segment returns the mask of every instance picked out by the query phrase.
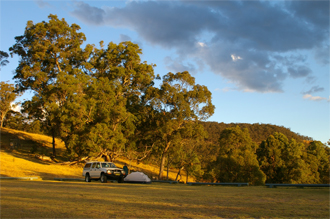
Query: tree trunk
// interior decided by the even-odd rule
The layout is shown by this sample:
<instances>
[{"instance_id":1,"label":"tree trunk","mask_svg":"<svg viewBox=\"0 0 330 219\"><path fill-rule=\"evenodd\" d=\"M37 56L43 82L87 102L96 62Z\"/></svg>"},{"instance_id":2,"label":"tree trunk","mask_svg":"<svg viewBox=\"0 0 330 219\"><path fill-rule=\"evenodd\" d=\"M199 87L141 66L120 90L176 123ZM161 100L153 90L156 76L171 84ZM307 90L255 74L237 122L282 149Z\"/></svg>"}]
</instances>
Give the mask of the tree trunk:
<instances>
[{"instance_id":1,"label":"tree trunk","mask_svg":"<svg viewBox=\"0 0 330 219\"><path fill-rule=\"evenodd\" d=\"M187 168L186 172L187 174L186 179L186 183L188 183L188 179L189 173Z\"/></svg>"},{"instance_id":2,"label":"tree trunk","mask_svg":"<svg viewBox=\"0 0 330 219\"><path fill-rule=\"evenodd\" d=\"M167 181L169 178L169 168L170 158L169 160L170 155L168 153L167 166Z\"/></svg>"},{"instance_id":3,"label":"tree trunk","mask_svg":"<svg viewBox=\"0 0 330 219\"><path fill-rule=\"evenodd\" d=\"M168 150L170 146L171 142L172 141L170 141L166 143L166 146L162 154L161 162L160 166L159 179L162 180L163 178L163 174L165 162L166 157L165 157Z\"/></svg>"},{"instance_id":4,"label":"tree trunk","mask_svg":"<svg viewBox=\"0 0 330 219\"><path fill-rule=\"evenodd\" d=\"M165 157L168 150L171 144L171 141L170 141L166 143L166 146L162 154L161 162L160 166L159 179L162 180L163 178L163 174L165 162L166 157Z\"/></svg>"},{"instance_id":5,"label":"tree trunk","mask_svg":"<svg viewBox=\"0 0 330 219\"><path fill-rule=\"evenodd\" d=\"M55 130L53 127L52 132L52 136L53 140L52 138L53 152L53 156L56 157L55 142Z\"/></svg>"},{"instance_id":6,"label":"tree trunk","mask_svg":"<svg viewBox=\"0 0 330 219\"><path fill-rule=\"evenodd\" d=\"M178 176L179 176L181 171L183 168L184 167L180 167L176 177L175 180L176 182L178 180Z\"/></svg>"},{"instance_id":7,"label":"tree trunk","mask_svg":"<svg viewBox=\"0 0 330 219\"><path fill-rule=\"evenodd\" d=\"M166 156L165 158L165 152L163 152L161 160L160 169L159 176L159 180L162 180L163 178L163 173Z\"/></svg>"},{"instance_id":8,"label":"tree trunk","mask_svg":"<svg viewBox=\"0 0 330 219\"><path fill-rule=\"evenodd\" d=\"M104 160L104 161L108 162L112 162L111 158L110 158L109 154L105 153L103 153L102 156Z\"/></svg>"}]
</instances>

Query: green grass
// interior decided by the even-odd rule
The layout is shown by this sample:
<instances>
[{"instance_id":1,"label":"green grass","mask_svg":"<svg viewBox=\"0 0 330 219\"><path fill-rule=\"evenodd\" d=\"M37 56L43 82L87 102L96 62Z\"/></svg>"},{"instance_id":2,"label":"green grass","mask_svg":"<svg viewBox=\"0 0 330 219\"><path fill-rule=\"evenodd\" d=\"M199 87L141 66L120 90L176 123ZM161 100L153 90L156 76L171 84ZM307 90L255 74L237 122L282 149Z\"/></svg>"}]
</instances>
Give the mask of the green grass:
<instances>
[{"instance_id":1,"label":"green grass","mask_svg":"<svg viewBox=\"0 0 330 219\"><path fill-rule=\"evenodd\" d=\"M175 185L154 183L149 185L137 184L129 184L90 182L92 183L78 182L30 181L19 181L1 180L1 218L130 218L329 218L329 188L280 188L272 189L264 187L191 186L181 184Z\"/></svg>"}]
</instances>

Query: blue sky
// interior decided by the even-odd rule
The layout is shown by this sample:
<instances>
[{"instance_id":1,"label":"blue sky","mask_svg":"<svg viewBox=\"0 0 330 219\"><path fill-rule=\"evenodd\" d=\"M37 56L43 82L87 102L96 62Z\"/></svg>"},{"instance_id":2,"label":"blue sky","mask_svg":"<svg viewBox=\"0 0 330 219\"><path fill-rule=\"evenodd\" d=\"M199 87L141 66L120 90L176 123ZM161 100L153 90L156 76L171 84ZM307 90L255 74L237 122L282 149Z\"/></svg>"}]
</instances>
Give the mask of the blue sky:
<instances>
[{"instance_id":1,"label":"blue sky","mask_svg":"<svg viewBox=\"0 0 330 219\"><path fill-rule=\"evenodd\" d=\"M80 26L87 39L86 43L98 45L100 41L117 43L129 40L138 44L143 49L142 61L156 64L155 74L163 75L169 72L188 71L196 78L196 83L206 85L212 93L213 103L216 107L215 114L208 120L227 123L257 123L272 124L286 127L297 133L311 137L324 143L330 139L329 114L329 1L127 1L24 1L0 0L1 29L0 50L8 52L9 47L15 43L14 37L23 34L28 19L34 22L48 21L48 14L55 14L64 19L70 24L75 23ZM1 69L0 80L13 82L13 73L18 64L18 57L9 58L10 63ZM19 100L31 98L31 94L26 93Z\"/></svg>"}]
</instances>

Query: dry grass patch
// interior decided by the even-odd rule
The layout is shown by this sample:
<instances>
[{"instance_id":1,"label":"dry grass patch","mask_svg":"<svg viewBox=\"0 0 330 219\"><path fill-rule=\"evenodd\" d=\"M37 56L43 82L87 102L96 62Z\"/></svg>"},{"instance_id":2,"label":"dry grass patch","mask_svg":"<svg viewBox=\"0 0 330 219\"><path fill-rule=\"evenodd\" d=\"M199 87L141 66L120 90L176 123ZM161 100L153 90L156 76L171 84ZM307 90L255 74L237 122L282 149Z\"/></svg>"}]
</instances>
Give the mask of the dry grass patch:
<instances>
[{"instance_id":1,"label":"dry grass patch","mask_svg":"<svg viewBox=\"0 0 330 219\"><path fill-rule=\"evenodd\" d=\"M0 175L8 177L39 177L42 179L54 179L55 177L70 178L82 178L82 166L72 166L56 164L52 164L47 162L40 161L35 158L31 157L27 157L19 153L11 153L0 150Z\"/></svg>"},{"instance_id":2,"label":"dry grass patch","mask_svg":"<svg viewBox=\"0 0 330 219\"><path fill-rule=\"evenodd\" d=\"M283 188L271 189L263 187L232 187L210 186L195 186L160 184L154 183L149 185L112 183L102 184L98 182L87 183L83 182L23 181L15 181L1 180L1 218L103 218L329 218L329 188L307 188L303 189L289 188Z\"/></svg>"}]
</instances>

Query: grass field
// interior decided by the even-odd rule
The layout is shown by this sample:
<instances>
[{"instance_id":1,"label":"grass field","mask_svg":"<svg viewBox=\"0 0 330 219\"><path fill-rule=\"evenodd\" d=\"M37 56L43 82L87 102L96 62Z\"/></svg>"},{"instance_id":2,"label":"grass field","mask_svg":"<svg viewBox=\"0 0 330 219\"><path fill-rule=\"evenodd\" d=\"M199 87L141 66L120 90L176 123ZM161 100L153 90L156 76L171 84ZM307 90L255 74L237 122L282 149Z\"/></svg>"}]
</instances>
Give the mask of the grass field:
<instances>
[{"instance_id":1,"label":"grass field","mask_svg":"<svg viewBox=\"0 0 330 219\"><path fill-rule=\"evenodd\" d=\"M97 181L89 183L81 182L30 181L1 180L1 218L329 218L329 188L300 189L294 188L281 188L271 189L264 187L233 187L211 186L190 186L182 184L173 185L167 184L131 184L109 183L103 184Z\"/></svg>"},{"instance_id":2,"label":"grass field","mask_svg":"<svg viewBox=\"0 0 330 219\"><path fill-rule=\"evenodd\" d=\"M4 128L1 132L0 169L0 176L13 177L27 177L38 176L40 180L34 181L0 180L1 191L0 204L0 218L329 218L329 188L280 188L272 189L264 187L192 186L181 184L176 185L153 183L149 185L110 183L103 184L98 181L89 183L81 182L67 182L53 181L54 178L82 178L82 165L71 166L37 160L34 154L45 154L47 157L52 150L50 137L32 134ZM158 174L158 167L145 164L132 162L131 169L154 175ZM57 140L57 152L59 161L65 161L65 148L62 142ZM19 139L21 147L9 151L11 139ZM118 158L115 163L119 168L127 161L123 158ZM174 179L176 173L174 169L170 173L169 178ZM36 152L30 152L34 148Z\"/></svg>"}]
</instances>

